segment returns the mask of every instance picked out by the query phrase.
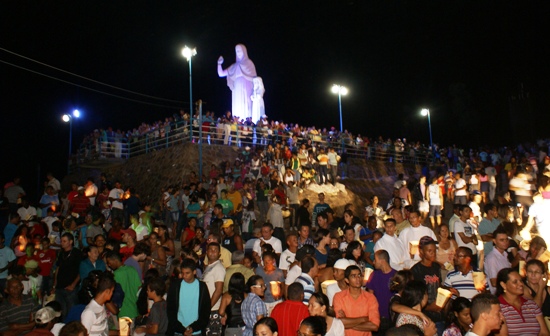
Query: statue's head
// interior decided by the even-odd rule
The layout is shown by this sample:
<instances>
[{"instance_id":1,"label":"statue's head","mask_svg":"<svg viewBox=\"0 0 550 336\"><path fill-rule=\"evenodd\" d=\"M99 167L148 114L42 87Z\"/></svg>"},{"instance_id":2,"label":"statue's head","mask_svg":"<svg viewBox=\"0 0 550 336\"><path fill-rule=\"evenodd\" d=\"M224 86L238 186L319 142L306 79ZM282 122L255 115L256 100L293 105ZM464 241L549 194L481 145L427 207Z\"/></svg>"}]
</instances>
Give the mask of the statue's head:
<instances>
[{"instance_id":1,"label":"statue's head","mask_svg":"<svg viewBox=\"0 0 550 336\"><path fill-rule=\"evenodd\" d=\"M237 61L241 61L244 57L245 58L246 53L246 49L244 45L240 44L237 44L235 48L236 57Z\"/></svg>"}]
</instances>

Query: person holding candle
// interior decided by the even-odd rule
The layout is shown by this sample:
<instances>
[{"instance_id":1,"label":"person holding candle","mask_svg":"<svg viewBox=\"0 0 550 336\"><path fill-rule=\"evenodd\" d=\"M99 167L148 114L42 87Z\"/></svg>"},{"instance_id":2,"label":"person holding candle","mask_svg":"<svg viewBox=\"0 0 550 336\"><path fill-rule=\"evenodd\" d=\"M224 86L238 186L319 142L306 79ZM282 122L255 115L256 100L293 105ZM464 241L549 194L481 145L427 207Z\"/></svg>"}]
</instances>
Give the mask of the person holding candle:
<instances>
[{"instance_id":1,"label":"person holding candle","mask_svg":"<svg viewBox=\"0 0 550 336\"><path fill-rule=\"evenodd\" d=\"M264 295L264 301L270 314L274 307L282 301L282 293L285 293L285 280L283 272L276 265L276 255L272 252L264 252L262 256L263 268L260 264L256 269L255 273L263 278L266 288Z\"/></svg>"},{"instance_id":2,"label":"person holding candle","mask_svg":"<svg viewBox=\"0 0 550 336\"><path fill-rule=\"evenodd\" d=\"M445 326L443 315L441 312L443 307L436 305L436 299L438 294L438 290L441 286L441 266L435 261L436 255L436 246L437 242L429 236L423 236L419 242L419 253L421 260L410 269L413 274L414 280L424 282L427 287L428 300L426 305L423 306L423 313L433 321L438 329L439 333L442 333ZM458 292L454 289L450 289L452 293L458 296Z\"/></svg>"}]
</instances>

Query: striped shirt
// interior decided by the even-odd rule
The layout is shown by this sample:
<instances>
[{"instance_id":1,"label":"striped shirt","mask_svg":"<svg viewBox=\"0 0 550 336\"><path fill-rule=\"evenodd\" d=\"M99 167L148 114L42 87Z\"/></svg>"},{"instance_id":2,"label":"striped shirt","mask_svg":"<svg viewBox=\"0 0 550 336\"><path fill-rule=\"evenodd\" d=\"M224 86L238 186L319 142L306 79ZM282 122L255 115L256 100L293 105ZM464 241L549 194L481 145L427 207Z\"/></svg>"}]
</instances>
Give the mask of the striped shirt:
<instances>
[{"instance_id":1,"label":"striped shirt","mask_svg":"<svg viewBox=\"0 0 550 336\"><path fill-rule=\"evenodd\" d=\"M267 308L265 304L260 297L253 293L249 293L247 297L243 301L241 307L241 311L243 320L246 326L242 336L252 336L253 332L253 328L257 321L257 316L262 315L267 318Z\"/></svg>"},{"instance_id":2,"label":"striped shirt","mask_svg":"<svg viewBox=\"0 0 550 336\"><path fill-rule=\"evenodd\" d=\"M444 286L454 288L458 290L461 297L464 297L470 300L479 293L475 287L473 279L473 274L474 270L470 270L466 275L463 275L461 271L455 270L457 271L449 272L444 282ZM486 288L489 288L487 282L486 284Z\"/></svg>"},{"instance_id":3,"label":"striped shirt","mask_svg":"<svg viewBox=\"0 0 550 336\"><path fill-rule=\"evenodd\" d=\"M302 273L295 281L303 285L304 289L304 295L303 302L306 306L307 305L309 304L309 300L312 294L315 292L315 288L313 279L306 273Z\"/></svg>"},{"instance_id":4,"label":"striped shirt","mask_svg":"<svg viewBox=\"0 0 550 336\"><path fill-rule=\"evenodd\" d=\"M536 317L542 314L540 309L534 301L524 299L523 297L519 297L521 301L521 311L516 310L516 308L507 302L502 295L499 298L501 310L505 318L508 329L508 335L513 336L517 335L526 336L535 336L539 335L540 329L540 325L538 322Z\"/></svg>"},{"instance_id":5,"label":"striped shirt","mask_svg":"<svg viewBox=\"0 0 550 336\"><path fill-rule=\"evenodd\" d=\"M108 336L109 330L107 320L107 315L105 307L100 305L93 298L84 310L81 315L81 321L84 326L87 330L89 335L92 336L98 335L99 336Z\"/></svg>"},{"instance_id":6,"label":"striped shirt","mask_svg":"<svg viewBox=\"0 0 550 336\"><path fill-rule=\"evenodd\" d=\"M10 303L8 299L5 299L0 306L0 332L8 330L8 324L16 323L17 324L25 324L31 322L31 313L35 313L39 307L35 302L30 296L23 295L22 304L19 306Z\"/></svg>"}]
</instances>

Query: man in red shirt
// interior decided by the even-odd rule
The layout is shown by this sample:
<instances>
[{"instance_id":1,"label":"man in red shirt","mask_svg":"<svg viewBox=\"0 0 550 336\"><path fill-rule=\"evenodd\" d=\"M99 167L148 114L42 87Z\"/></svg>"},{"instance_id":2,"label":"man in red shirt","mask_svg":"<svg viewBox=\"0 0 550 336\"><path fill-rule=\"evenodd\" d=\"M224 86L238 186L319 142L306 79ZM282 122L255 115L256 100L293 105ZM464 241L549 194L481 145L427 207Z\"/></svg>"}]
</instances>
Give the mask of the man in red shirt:
<instances>
[{"instance_id":1,"label":"man in red shirt","mask_svg":"<svg viewBox=\"0 0 550 336\"><path fill-rule=\"evenodd\" d=\"M72 213L76 213L85 218L86 212L91 205L90 202L89 198L84 194L84 187L80 186L79 188L78 186L78 195L75 197L73 199L70 203L70 209Z\"/></svg>"},{"instance_id":2,"label":"man in red shirt","mask_svg":"<svg viewBox=\"0 0 550 336\"><path fill-rule=\"evenodd\" d=\"M39 259L39 267L40 271L39 274L43 277L41 289L42 293L50 293L51 283L51 270L56 259L56 251L50 248L50 239L47 237L43 237L41 241L42 249L37 251L37 255Z\"/></svg>"},{"instance_id":3,"label":"man in red shirt","mask_svg":"<svg viewBox=\"0 0 550 336\"><path fill-rule=\"evenodd\" d=\"M276 321L279 328L278 332L280 336L295 336L302 320L309 316L308 306L303 304L304 289L301 283L294 282L288 287L287 294L288 299L285 301L276 305L271 313L271 317Z\"/></svg>"},{"instance_id":4,"label":"man in red shirt","mask_svg":"<svg viewBox=\"0 0 550 336\"><path fill-rule=\"evenodd\" d=\"M121 230L122 236L122 242L126 244L126 246L125 246L120 249L120 253L122 256L122 262L123 262L133 254L136 243L137 234L136 234L135 230L134 230L130 228L125 230Z\"/></svg>"}]
</instances>

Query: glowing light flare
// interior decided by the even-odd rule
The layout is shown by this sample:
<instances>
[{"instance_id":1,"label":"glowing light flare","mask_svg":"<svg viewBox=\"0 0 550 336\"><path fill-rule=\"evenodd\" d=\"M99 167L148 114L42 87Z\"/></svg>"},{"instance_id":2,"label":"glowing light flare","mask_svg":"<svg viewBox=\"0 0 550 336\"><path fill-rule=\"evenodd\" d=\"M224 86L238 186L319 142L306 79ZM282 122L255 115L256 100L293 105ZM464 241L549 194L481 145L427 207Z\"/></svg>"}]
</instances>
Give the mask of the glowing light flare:
<instances>
[{"instance_id":1,"label":"glowing light flare","mask_svg":"<svg viewBox=\"0 0 550 336\"><path fill-rule=\"evenodd\" d=\"M279 298L281 294L281 286L280 288L281 282L277 281L270 281L270 287L272 295L275 298Z\"/></svg>"},{"instance_id":2,"label":"glowing light flare","mask_svg":"<svg viewBox=\"0 0 550 336\"><path fill-rule=\"evenodd\" d=\"M67 114L65 114L62 116L62 120L65 122L69 122L71 120L71 116Z\"/></svg>"},{"instance_id":3,"label":"glowing light flare","mask_svg":"<svg viewBox=\"0 0 550 336\"><path fill-rule=\"evenodd\" d=\"M428 114L430 113L429 109L423 108L421 111L421 115L424 116L430 115Z\"/></svg>"},{"instance_id":4,"label":"glowing light flare","mask_svg":"<svg viewBox=\"0 0 550 336\"><path fill-rule=\"evenodd\" d=\"M195 56L197 53L196 48L194 48L192 49L186 46L185 45L181 52L183 57L184 57L189 61L191 57Z\"/></svg>"},{"instance_id":5,"label":"glowing light flare","mask_svg":"<svg viewBox=\"0 0 550 336\"><path fill-rule=\"evenodd\" d=\"M345 86L337 85L339 84L334 84L331 89L332 93L337 94L343 95L347 95L349 91Z\"/></svg>"},{"instance_id":6,"label":"glowing light flare","mask_svg":"<svg viewBox=\"0 0 550 336\"><path fill-rule=\"evenodd\" d=\"M76 118L80 118L81 114L79 110L75 109L72 113L72 115Z\"/></svg>"}]
</instances>

